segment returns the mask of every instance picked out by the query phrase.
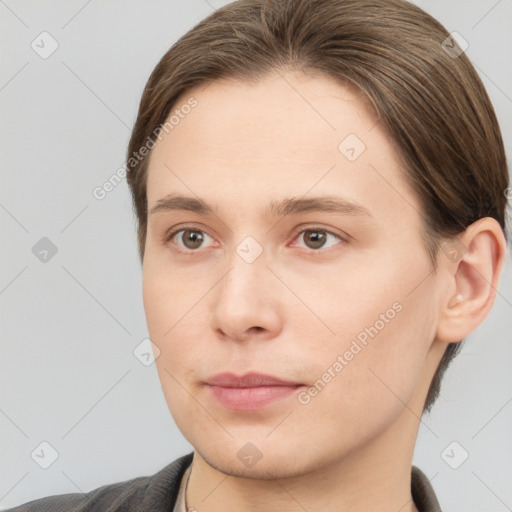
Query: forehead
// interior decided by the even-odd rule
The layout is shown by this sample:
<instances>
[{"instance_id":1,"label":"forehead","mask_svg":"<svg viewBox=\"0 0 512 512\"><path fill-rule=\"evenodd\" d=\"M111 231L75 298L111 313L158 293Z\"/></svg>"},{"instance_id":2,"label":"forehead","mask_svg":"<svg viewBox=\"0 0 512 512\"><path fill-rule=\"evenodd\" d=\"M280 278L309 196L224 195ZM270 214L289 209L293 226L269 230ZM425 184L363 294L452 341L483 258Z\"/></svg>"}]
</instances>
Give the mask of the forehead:
<instances>
[{"instance_id":1,"label":"forehead","mask_svg":"<svg viewBox=\"0 0 512 512\"><path fill-rule=\"evenodd\" d=\"M356 91L329 77L318 75L313 76L298 72L278 71L257 82L247 82L229 79L217 80L186 91L173 105L174 124L169 133L163 132L151 154L148 175L147 190L149 207L168 193L179 192L218 199L209 202L222 203L235 195L247 198L247 204L255 205L260 197L302 196L310 191L317 193L339 192L360 203L371 203L376 198L385 206L402 195L408 196L409 204L415 200L403 177L394 143L384 131L369 106ZM179 110L192 99L196 102L194 108Z\"/></svg>"},{"instance_id":2,"label":"forehead","mask_svg":"<svg viewBox=\"0 0 512 512\"><path fill-rule=\"evenodd\" d=\"M198 105L175 126L169 136L170 144L180 145L185 138L188 146L193 146L209 153L197 153L197 157L206 158L210 153L221 158L223 150L231 152L236 145L237 153L245 153L247 159L281 156L292 153L303 158L314 155L315 150L336 149L342 137L350 132L355 133L362 139L368 139L371 131L378 125L367 101L354 90L327 76L306 74L298 71L275 71L258 81L244 81L232 79L217 80L187 91L175 102L173 113L194 97Z\"/></svg>"}]
</instances>

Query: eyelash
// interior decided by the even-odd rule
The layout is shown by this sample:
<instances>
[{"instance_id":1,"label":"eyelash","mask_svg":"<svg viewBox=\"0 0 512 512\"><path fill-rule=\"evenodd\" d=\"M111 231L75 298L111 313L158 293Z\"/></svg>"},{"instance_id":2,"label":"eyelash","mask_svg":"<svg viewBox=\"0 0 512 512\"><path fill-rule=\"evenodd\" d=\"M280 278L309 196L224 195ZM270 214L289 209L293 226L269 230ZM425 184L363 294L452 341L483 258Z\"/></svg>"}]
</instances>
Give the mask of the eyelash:
<instances>
[{"instance_id":1,"label":"eyelash","mask_svg":"<svg viewBox=\"0 0 512 512\"><path fill-rule=\"evenodd\" d=\"M293 235L293 241L300 235L308 231L313 231L324 232L339 239L341 243L347 243L347 240L335 233L326 229L316 226L309 226L296 231ZM185 225L169 232L164 235L164 243L168 244L179 233L183 231L189 230L191 231L205 234L213 238L206 232L193 226L187 226ZM316 256L328 251L331 248L323 249L321 248L317 250L309 249L302 249L307 253L305 254ZM174 244L178 248L174 250L180 254L192 255L200 250L184 250L175 244Z\"/></svg>"}]
</instances>

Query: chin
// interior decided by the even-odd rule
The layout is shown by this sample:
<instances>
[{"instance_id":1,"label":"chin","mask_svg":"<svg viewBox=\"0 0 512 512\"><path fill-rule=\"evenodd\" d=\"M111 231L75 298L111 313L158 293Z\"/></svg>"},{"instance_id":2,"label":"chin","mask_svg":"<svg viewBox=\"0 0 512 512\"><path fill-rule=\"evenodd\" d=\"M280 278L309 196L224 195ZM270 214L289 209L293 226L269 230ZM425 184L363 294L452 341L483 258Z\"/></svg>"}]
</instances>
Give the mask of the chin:
<instances>
[{"instance_id":1,"label":"chin","mask_svg":"<svg viewBox=\"0 0 512 512\"><path fill-rule=\"evenodd\" d=\"M195 443L195 452L210 466L216 470L228 475L236 477L263 480L268 480L290 478L307 475L319 469L324 465L329 463L333 451L329 449L324 458L321 453L317 452L314 445L309 447L312 451L310 458L305 449L296 447L308 446L290 438L289 444L280 438L261 440L243 442L238 438L229 438L229 442L212 444L211 440L205 441L204 450L200 443Z\"/></svg>"}]
</instances>

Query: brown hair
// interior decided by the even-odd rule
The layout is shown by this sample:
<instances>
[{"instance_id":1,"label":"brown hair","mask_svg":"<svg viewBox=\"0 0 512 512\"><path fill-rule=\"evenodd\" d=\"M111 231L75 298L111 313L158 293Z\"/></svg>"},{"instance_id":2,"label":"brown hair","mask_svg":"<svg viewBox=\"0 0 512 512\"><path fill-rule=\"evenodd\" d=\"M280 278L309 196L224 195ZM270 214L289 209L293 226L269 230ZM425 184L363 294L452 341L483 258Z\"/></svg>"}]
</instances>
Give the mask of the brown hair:
<instances>
[{"instance_id":1,"label":"brown hair","mask_svg":"<svg viewBox=\"0 0 512 512\"><path fill-rule=\"evenodd\" d=\"M177 99L190 88L220 78L259 80L269 71L285 68L323 74L359 89L362 99L369 100L379 119L398 147L406 179L411 183L420 200L423 218L422 234L434 271L443 240L452 240L470 224L483 217L492 217L498 221L505 234L506 191L509 178L501 133L491 102L479 77L465 53L458 55L459 46L441 24L421 9L404 0L237 0L219 9L197 24L170 48L154 69L145 87L127 153L131 169L127 176L138 221L139 256L143 262L147 223L146 181L149 157L137 161L132 157L149 141L154 141ZM462 341L448 345L430 386L423 410L428 412L439 395L442 376L461 346Z\"/></svg>"}]
</instances>

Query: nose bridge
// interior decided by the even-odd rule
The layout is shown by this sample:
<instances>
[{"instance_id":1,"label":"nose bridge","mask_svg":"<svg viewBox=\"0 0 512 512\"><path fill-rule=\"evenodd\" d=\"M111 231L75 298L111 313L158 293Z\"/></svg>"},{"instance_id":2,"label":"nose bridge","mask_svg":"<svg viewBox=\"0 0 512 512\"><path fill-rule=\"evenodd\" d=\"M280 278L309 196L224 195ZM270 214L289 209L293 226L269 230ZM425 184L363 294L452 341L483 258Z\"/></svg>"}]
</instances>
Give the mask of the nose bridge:
<instances>
[{"instance_id":1,"label":"nose bridge","mask_svg":"<svg viewBox=\"0 0 512 512\"><path fill-rule=\"evenodd\" d=\"M252 293L254 297L248 297L250 302L257 301L270 296L267 289L268 285L268 279L271 274L267 267L268 261L268 251L265 251L263 246L253 235L247 235L235 246L233 251L229 258L229 271L226 277L226 282L223 287L223 292L238 295L239 300L243 301L247 298L246 294Z\"/></svg>"},{"instance_id":2,"label":"nose bridge","mask_svg":"<svg viewBox=\"0 0 512 512\"><path fill-rule=\"evenodd\" d=\"M267 254L262 245L251 235L245 237L234 249L228 260L229 269L218 289L215 299L213 319L215 329L219 329L232 338L243 339L250 328L257 327L266 330L276 330L278 319L275 290L275 277L267 267L268 261Z\"/></svg>"},{"instance_id":3,"label":"nose bridge","mask_svg":"<svg viewBox=\"0 0 512 512\"><path fill-rule=\"evenodd\" d=\"M268 252L265 252L263 247L261 243L252 235L246 235L236 247L235 250L236 255L248 265L252 265L259 259L261 265L261 260L266 260L267 258Z\"/></svg>"}]
</instances>

